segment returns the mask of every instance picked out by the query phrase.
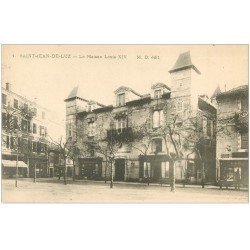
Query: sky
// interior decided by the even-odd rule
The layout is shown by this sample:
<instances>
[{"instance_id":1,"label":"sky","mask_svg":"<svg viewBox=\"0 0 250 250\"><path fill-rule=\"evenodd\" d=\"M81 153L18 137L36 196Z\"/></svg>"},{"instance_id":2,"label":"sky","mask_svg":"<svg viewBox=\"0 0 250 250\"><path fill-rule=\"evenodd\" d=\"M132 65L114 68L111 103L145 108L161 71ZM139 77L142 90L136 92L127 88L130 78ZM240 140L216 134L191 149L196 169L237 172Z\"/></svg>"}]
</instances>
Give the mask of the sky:
<instances>
[{"instance_id":1,"label":"sky","mask_svg":"<svg viewBox=\"0 0 250 250\"><path fill-rule=\"evenodd\" d=\"M11 83L13 91L32 100L37 97L37 103L53 111L57 111L59 122L65 122L65 105L64 100L69 94L73 87L77 85L81 88L82 97L86 99L92 99L106 105L112 104L114 96L113 92L120 86L127 86L142 94L149 93L151 85L157 82L162 82L170 86L170 75L168 71L173 67L180 53L190 51L193 64L201 71L200 82L200 86L203 92L210 96L219 84L222 90L226 89L228 90L239 85L248 84L248 45L4 45L2 52L2 82L3 86L7 82ZM120 58L119 59L119 55L124 55Z\"/></svg>"}]
</instances>

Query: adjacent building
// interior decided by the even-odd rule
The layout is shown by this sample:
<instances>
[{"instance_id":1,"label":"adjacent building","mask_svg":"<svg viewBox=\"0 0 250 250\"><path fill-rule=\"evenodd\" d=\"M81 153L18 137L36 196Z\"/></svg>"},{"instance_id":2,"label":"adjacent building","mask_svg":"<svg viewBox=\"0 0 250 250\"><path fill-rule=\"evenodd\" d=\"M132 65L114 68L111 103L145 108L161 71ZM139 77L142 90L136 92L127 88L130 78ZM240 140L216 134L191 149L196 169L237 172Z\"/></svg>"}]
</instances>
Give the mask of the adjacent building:
<instances>
[{"instance_id":1,"label":"adjacent building","mask_svg":"<svg viewBox=\"0 0 250 250\"><path fill-rule=\"evenodd\" d=\"M63 135L63 128L55 120L55 114L49 110L39 105L34 101L31 101L24 97L12 91L12 86L10 83L6 83L2 88L2 177L12 177L16 175L16 162L18 159L18 166L19 176L28 177L33 177L35 174L35 169L37 177L53 177L55 170L59 164L59 158L58 154L55 150L51 150L51 144L52 140L57 140L60 133Z\"/></svg>"},{"instance_id":2,"label":"adjacent building","mask_svg":"<svg viewBox=\"0 0 250 250\"><path fill-rule=\"evenodd\" d=\"M248 85L243 85L228 91L217 93L216 98L218 108L217 115L217 152L216 156L217 164L217 180L226 180L231 181L235 180L236 171L239 170L241 184L244 186L248 186L248 173L249 169L248 164L248 149L249 145L248 136Z\"/></svg>"},{"instance_id":3,"label":"adjacent building","mask_svg":"<svg viewBox=\"0 0 250 250\"><path fill-rule=\"evenodd\" d=\"M75 174L78 178L93 179L104 179L110 176L111 168L108 163L108 158L104 151L84 147L94 142L104 143L106 138L118 138L121 143L111 150L114 158L113 174L116 181L145 181L149 179L156 182L164 180L168 181L171 177L169 145L163 136L162 130L174 114L178 116L177 126L183 126L184 120L189 118L190 114L194 114L198 121L198 129L202 136L203 146L202 161L196 151L187 148L175 164L175 180L180 181L187 180L193 183L200 183L203 177L202 173L205 173L206 182L214 182L216 178L215 153L215 135L214 131L216 116L216 109L207 96L199 92L200 79L199 78L200 72L191 60L190 52L181 53L173 67L169 71L171 78L170 84L158 83L153 84L148 94L143 95L126 86L122 86L114 91L114 102L107 106L95 101L86 100L79 87L75 87L65 100L66 106L66 138L70 138L74 141L81 141L82 148L76 163Z\"/></svg>"}]
</instances>

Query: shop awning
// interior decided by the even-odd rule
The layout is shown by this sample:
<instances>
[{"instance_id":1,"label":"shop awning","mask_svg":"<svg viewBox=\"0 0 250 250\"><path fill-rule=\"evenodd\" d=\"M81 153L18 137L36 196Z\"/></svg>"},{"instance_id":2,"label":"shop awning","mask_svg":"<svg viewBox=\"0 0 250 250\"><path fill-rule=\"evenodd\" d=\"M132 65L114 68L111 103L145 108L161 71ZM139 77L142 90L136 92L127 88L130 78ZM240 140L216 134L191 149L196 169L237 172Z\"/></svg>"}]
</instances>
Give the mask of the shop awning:
<instances>
[{"instance_id":1,"label":"shop awning","mask_svg":"<svg viewBox=\"0 0 250 250\"><path fill-rule=\"evenodd\" d=\"M16 161L6 160L2 160L2 163L3 167L7 167L16 168ZM18 168L28 168L27 164L22 161L18 161Z\"/></svg>"},{"instance_id":2,"label":"shop awning","mask_svg":"<svg viewBox=\"0 0 250 250\"><path fill-rule=\"evenodd\" d=\"M217 160L222 161L248 161L248 158L220 158Z\"/></svg>"}]
</instances>

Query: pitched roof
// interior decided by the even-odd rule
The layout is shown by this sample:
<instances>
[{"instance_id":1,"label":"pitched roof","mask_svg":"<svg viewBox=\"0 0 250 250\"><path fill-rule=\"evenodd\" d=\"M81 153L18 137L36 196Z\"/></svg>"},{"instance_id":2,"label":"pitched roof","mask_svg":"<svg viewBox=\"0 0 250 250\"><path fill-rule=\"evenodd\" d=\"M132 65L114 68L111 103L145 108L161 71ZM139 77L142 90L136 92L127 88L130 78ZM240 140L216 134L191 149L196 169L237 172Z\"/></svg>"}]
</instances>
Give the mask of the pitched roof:
<instances>
[{"instance_id":1,"label":"pitched roof","mask_svg":"<svg viewBox=\"0 0 250 250\"><path fill-rule=\"evenodd\" d=\"M198 74L201 74L199 70L195 67L191 60L190 51L186 51L188 52L182 53L180 54L174 66L173 67L169 72L170 73L171 73L181 70L189 68L193 68Z\"/></svg>"},{"instance_id":2,"label":"pitched roof","mask_svg":"<svg viewBox=\"0 0 250 250\"><path fill-rule=\"evenodd\" d=\"M80 88L79 89L79 85L78 85L74 87L68 96L65 100L65 101L76 98L79 98L85 101L89 101L83 98L83 94Z\"/></svg>"},{"instance_id":3,"label":"pitched roof","mask_svg":"<svg viewBox=\"0 0 250 250\"><path fill-rule=\"evenodd\" d=\"M158 88L166 88L170 91L171 90L170 87L169 88L166 84L162 83L158 82L160 83L157 83L153 84L151 88L153 89Z\"/></svg>"},{"instance_id":4,"label":"pitched roof","mask_svg":"<svg viewBox=\"0 0 250 250\"><path fill-rule=\"evenodd\" d=\"M211 97L211 99L216 97L217 95L221 93L221 90L219 85L218 85L213 94Z\"/></svg>"},{"instance_id":5,"label":"pitched roof","mask_svg":"<svg viewBox=\"0 0 250 250\"><path fill-rule=\"evenodd\" d=\"M217 95L216 98L218 98L226 96L241 94L247 94L248 92L248 85L243 85L239 86L230 90L223 92Z\"/></svg>"},{"instance_id":6,"label":"pitched roof","mask_svg":"<svg viewBox=\"0 0 250 250\"><path fill-rule=\"evenodd\" d=\"M129 91L136 95L140 97L141 97L143 96L129 87L123 86L121 86L116 90L113 92L116 94L121 91Z\"/></svg>"}]
</instances>

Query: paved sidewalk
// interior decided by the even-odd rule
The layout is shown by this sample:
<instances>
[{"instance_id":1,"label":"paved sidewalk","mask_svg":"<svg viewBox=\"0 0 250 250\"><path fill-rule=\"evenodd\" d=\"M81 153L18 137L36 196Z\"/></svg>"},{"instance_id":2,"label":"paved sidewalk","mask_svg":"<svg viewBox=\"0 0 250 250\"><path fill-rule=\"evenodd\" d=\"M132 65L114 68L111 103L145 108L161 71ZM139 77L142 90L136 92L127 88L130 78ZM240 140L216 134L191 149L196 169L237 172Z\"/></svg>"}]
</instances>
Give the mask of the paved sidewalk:
<instances>
[{"instance_id":1,"label":"paved sidewalk","mask_svg":"<svg viewBox=\"0 0 250 250\"><path fill-rule=\"evenodd\" d=\"M100 184L100 185L105 183L105 181L101 180L102 181L90 180L77 180L73 181L72 178L67 178L67 184L73 184L96 185ZM144 186L148 186L148 184L144 182L136 182L118 181L114 181L114 185L125 186L130 187L128 186L134 187L138 186L139 187ZM63 179L62 177L59 181L58 178L40 178L36 181L40 182L57 183L63 183ZM176 188L198 188L202 189L202 186L199 184L185 184L185 186L182 185L184 184L176 183ZM149 186L156 187L162 186L163 187L170 187L170 185L169 184L151 183L150 182ZM220 186L210 185L212 184L206 184L204 188L205 189L220 189ZM236 191L248 191L248 188L240 188L242 189ZM233 187L229 187L228 190L235 190L235 188ZM107 181L106 184L110 184L110 181ZM222 190L226 190L226 186L225 188L224 186ZM31 178L27 178L28 181Z\"/></svg>"},{"instance_id":2,"label":"paved sidewalk","mask_svg":"<svg viewBox=\"0 0 250 250\"><path fill-rule=\"evenodd\" d=\"M35 184L32 179L21 179L17 182L19 187L15 188L15 180L2 180L2 201L11 203L15 202L28 203L248 203L248 191L240 191L232 189L228 190L220 190L219 187L211 188L211 187L202 189L200 186L189 186L183 189L182 185L177 185L175 192L170 192L170 187L157 184L152 184L149 186L145 183L131 183L117 182L111 190L108 183L93 181L75 181L69 180L67 185L63 185L63 180L51 179L38 179Z\"/></svg>"}]
</instances>

